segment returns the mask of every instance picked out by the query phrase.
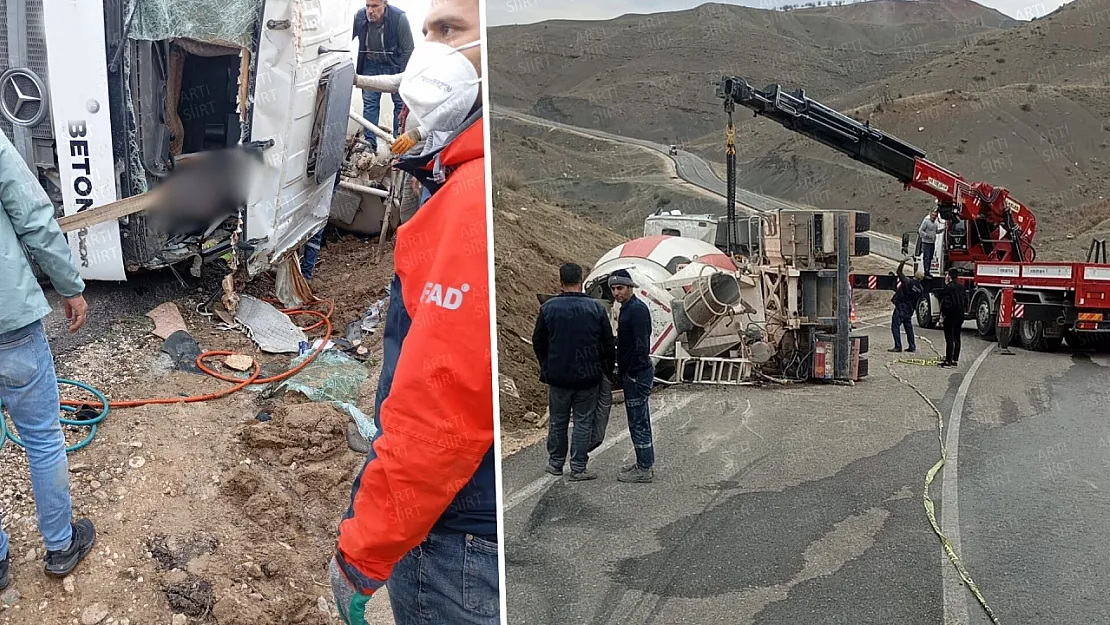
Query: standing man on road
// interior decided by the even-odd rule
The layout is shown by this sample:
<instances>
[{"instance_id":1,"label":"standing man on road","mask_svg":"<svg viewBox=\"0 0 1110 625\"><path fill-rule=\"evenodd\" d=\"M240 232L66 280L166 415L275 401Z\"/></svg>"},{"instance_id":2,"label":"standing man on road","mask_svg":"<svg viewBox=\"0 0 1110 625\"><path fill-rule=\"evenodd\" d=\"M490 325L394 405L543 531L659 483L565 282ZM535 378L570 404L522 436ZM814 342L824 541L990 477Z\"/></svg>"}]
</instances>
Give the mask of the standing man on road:
<instances>
[{"instance_id":1,"label":"standing man on road","mask_svg":"<svg viewBox=\"0 0 1110 625\"><path fill-rule=\"evenodd\" d=\"M547 449L549 458L546 473L562 476L568 448L567 433L572 411L574 415L573 440L570 445L570 481L594 480L598 475L587 470L588 454L592 447L594 432L594 419L598 406L599 385L606 376L612 375L615 358L615 347L611 324L602 304L582 291L583 271L578 264L566 263L560 267L561 293L543 303L537 318L532 338L534 351L540 364L540 380L549 386L549 414Z\"/></svg>"},{"instance_id":2,"label":"standing man on road","mask_svg":"<svg viewBox=\"0 0 1110 625\"><path fill-rule=\"evenodd\" d=\"M77 332L85 322L87 306L82 294L85 286L73 261L69 246L54 217L54 206L7 136L0 132L0 302L0 404L6 407L26 450L31 476L38 526L46 549L44 570L48 576L63 577L71 573L96 543L94 526L87 518L73 522L64 434L59 419L60 400L54 362L41 319L52 311L20 246L25 245L63 299L70 332ZM0 528L0 591L11 583L9 536Z\"/></svg>"},{"instance_id":3,"label":"standing man on road","mask_svg":"<svg viewBox=\"0 0 1110 625\"><path fill-rule=\"evenodd\" d=\"M654 382L654 367L650 357L652 322L650 312L647 307L633 292L635 285L628 271L619 268L610 275L608 282L615 300L620 303L617 337L617 357L619 381L624 393L630 436L636 453L636 463L624 468L617 479L622 482L646 483L653 481L654 452L649 407L649 396Z\"/></svg>"},{"instance_id":4,"label":"standing man on road","mask_svg":"<svg viewBox=\"0 0 1110 625\"><path fill-rule=\"evenodd\" d=\"M903 268L909 259L901 261L896 270L899 283L891 300L894 305L891 328L894 340L894 347L887 351L894 352L903 352L900 334L901 327L905 329L908 343L908 352L916 354L917 350L912 320L916 310L917 303L924 294L924 289L921 282L924 278L923 272L919 269L912 278L905 276Z\"/></svg>"},{"instance_id":5,"label":"standing man on road","mask_svg":"<svg viewBox=\"0 0 1110 625\"><path fill-rule=\"evenodd\" d=\"M387 584L396 625L447 623L463 625L496 625L500 623L499 556L494 439L494 388L493 377L483 109L481 95L481 29L479 0L436 0L428 11L424 31L428 34L407 68L399 90L414 119L429 130L449 133L449 139L431 153L403 158L396 167L415 176L431 195L397 232L390 301L384 326L383 366L378 386L374 418L377 430L365 463L353 484L351 504L339 525L338 547L329 567L330 584L342 620L349 625L366 625L365 608L376 590Z\"/></svg>"},{"instance_id":6,"label":"standing man on road","mask_svg":"<svg viewBox=\"0 0 1110 625\"><path fill-rule=\"evenodd\" d=\"M939 209L933 208L927 217L925 217L919 227L919 241L921 242L923 263L922 268L925 276L931 277L932 264L935 253L936 240L939 232L943 227L943 223L939 218Z\"/></svg>"},{"instance_id":7,"label":"standing man on road","mask_svg":"<svg viewBox=\"0 0 1110 625\"><path fill-rule=\"evenodd\" d=\"M401 74L405 71L414 49L413 35L406 14L402 10L390 5L387 0L366 0L364 9L358 10L354 16L352 38L359 39L359 53L356 65L356 73L365 76ZM379 124L381 93L375 91L363 90L363 117L373 124ZM403 101L399 94L393 92L392 97L394 118L392 135L398 137L400 129L400 113ZM368 128L363 135L376 151L377 137Z\"/></svg>"},{"instance_id":8,"label":"standing man on road","mask_svg":"<svg viewBox=\"0 0 1110 625\"><path fill-rule=\"evenodd\" d=\"M941 311L946 348L944 360L938 365L942 367L957 367L961 349L961 337L962 327L965 319L966 303L966 288L958 281L958 271L954 268L950 268L945 278L945 285L940 296Z\"/></svg>"}]
</instances>

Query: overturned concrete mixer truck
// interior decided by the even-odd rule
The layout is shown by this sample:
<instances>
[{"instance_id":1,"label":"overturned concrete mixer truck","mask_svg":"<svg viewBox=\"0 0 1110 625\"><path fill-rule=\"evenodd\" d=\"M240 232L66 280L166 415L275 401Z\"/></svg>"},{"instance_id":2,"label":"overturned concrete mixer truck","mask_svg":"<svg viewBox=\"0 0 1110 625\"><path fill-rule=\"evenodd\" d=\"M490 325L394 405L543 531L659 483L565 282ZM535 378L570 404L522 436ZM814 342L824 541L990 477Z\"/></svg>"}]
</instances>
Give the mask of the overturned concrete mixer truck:
<instances>
[{"instance_id":1,"label":"overturned concrete mixer truck","mask_svg":"<svg viewBox=\"0 0 1110 625\"><path fill-rule=\"evenodd\" d=\"M614 248L599 259L583 284L586 293L604 302L611 313L615 329L618 310L606 280L615 269L626 269L637 285L633 292L649 307L653 322L651 353L658 380L671 383L750 384L765 382L856 381L868 375L868 336L851 334L853 313L849 269L850 257L868 253L864 246L856 247L857 234L867 223L856 211L779 210L740 220L703 216L693 222L715 222L715 243L668 228L668 234L647 234Z\"/></svg>"},{"instance_id":2,"label":"overturned concrete mixer truck","mask_svg":"<svg viewBox=\"0 0 1110 625\"><path fill-rule=\"evenodd\" d=\"M248 279L279 265L327 222L337 174L346 159L348 119L355 71L350 52L350 11L343 0L227 0L218 4L204 0L8 0L0 3L0 19L7 23L7 37L0 37L0 124L56 206L57 217L73 215L127 198L150 197L150 209L72 232L69 243L85 280L126 280L130 273L188 263L195 274L203 263L233 256ZM221 186L205 182L214 178L229 183Z\"/></svg>"}]
</instances>

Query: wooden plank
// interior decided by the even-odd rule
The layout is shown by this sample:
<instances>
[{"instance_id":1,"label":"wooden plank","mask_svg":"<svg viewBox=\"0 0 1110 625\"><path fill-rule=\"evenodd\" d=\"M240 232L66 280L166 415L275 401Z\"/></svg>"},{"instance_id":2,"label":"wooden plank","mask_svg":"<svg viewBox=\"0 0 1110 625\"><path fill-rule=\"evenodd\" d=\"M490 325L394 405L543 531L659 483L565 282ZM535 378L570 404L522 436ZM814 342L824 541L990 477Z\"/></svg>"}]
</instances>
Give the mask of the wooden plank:
<instances>
[{"instance_id":1,"label":"wooden plank","mask_svg":"<svg viewBox=\"0 0 1110 625\"><path fill-rule=\"evenodd\" d=\"M117 219L154 207L158 199L158 193L148 192L140 195L130 197L60 218L57 221L63 233L84 229L97 224Z\"/></svg>"}]
</instances>

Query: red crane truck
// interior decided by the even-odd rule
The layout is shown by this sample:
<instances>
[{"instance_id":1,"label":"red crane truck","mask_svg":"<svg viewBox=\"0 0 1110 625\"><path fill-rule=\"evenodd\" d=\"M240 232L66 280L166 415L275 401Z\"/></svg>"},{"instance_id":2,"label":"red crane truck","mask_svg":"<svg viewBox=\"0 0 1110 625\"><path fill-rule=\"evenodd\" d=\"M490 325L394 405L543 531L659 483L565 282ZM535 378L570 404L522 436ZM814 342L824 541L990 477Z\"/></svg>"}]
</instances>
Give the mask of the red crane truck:
<instances>
[{"instance_id":1,"label":"red crane truck","mask_svg":"<svg viewBox=\"0 0 1110 625\"><path fill-rule=\"evenodd\" d=\"M897 179L907 189L914 187L933 196L945 225L937 239L934 264L925 285L928 294L919 303L917 313L918 326L933 327L939 319L938 293L943 286L943 276L949 267L956 268L970 295L964 318L975 320L979 335L990 340L1001 338L1008 344L1014 335L1027 350L1053 350L1065 340L1070 347L1105 346L1110 335L1110 266L1107 262L1105 240L1093 241L1084 262L1038 262L1033 244L1037 221L1027 206L1013 197L1007 189L981 182L972 182L926 159L923 150L806 97L803 89L787 94L777 84L758 91L741 78L724 77L717 84L717 96L753 110L756 116L763 116ZM898 282L895 275L852 274L853 288L893 290ZM909 255L911 233L902 236L902 253Z\"/></svg>"}]
</instances>

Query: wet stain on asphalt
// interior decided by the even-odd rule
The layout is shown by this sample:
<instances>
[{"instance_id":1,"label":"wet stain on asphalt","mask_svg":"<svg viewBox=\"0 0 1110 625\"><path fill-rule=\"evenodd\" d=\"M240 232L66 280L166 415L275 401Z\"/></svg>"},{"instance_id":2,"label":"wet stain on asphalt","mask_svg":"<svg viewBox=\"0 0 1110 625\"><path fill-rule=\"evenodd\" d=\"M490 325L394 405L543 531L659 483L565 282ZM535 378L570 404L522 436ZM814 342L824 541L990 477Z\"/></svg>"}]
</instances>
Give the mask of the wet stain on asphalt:
<instances>
[{"instance_id":1,"label":"wet stain on asphalt","mask_svg":"<svg viewBox=\"0 0 1110 625\"><path fill-rule=\"evenodd\" d=\"M1002 397L999 412L1003 426L1021 421L1021 410L1017 403L1012 398L1006 397Z\"/></svg>"},{"instance_id":2,"label":"wet stain on asphalt","mask_svg":"<svg viewBox=\"0 0 1110 625\"><path fill-rule=\"evenodd\" d=\"M550 531L554 528L571 528L579 526L583 518L589 518L602 525L617 524L622 523L622 513L605 506L605 502L590 499L582 494L579 483L568 482L564 478L553 486L547 495L541 498L533 509L523 530L523 536L530 537Z\"/></svg>"},{"instance_id":3,"label":"wet stain on asphalt","mask_svg":"<svg viewBox=\"0 0 1110 625\"><path fill-rule=\"evenodd\" d=\"M938 455L934 433L922 432L909 435L896 446L877 455L855 461L832 477L801 484L778 492L743 493L727 497L701 513L682 518L660 529L657 538L664 548L654 554L618 561L611 575L614 584L663 597L708 598L753 588L786 584L803 569L803 549L834 529L834 525L871 508L885 508L896 517L884 543L874 546L865 557L870 568L911 566L916 553L926 553L929 566L914 573L903 571L886 579L920 577L921 572L937 578L925 588L916 588L899 600L916 602L908 594L927 598L932 593L939 593L939 572L936 568L936 538L928 524L918 499L888 501L908 484L919 493L922 476ZM880 551L885 565L872 555ZM845 590L838 582L836 593Z\"/></svg>"}]
</instances>

